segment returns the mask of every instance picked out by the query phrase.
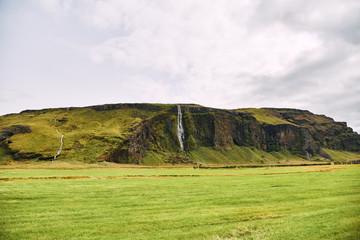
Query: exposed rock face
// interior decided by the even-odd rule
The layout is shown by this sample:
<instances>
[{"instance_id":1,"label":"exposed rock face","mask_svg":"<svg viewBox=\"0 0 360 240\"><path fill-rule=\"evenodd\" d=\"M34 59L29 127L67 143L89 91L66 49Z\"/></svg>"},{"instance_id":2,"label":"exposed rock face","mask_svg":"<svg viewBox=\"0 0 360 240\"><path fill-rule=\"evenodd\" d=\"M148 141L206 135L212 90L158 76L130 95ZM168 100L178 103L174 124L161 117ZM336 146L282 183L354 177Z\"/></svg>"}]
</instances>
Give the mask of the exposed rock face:
<instances>
[{"instance_id":1,"label":"exposed rock face","mask_svg":"<svg viewBox=\"0 0 360 240\"><path fill-rule=\"evenodd\" d=\"M323 115L316 115L304 110L273 109L279 111L282 117L290 122L298 125L308 129L311 137L312 137L317 147L324 147L336 150L359 151L360 149L360 135L356 133L350 128L349 128L345 122L336 122L331 118L327 117Z\"/></svg>"},{"instance_id":2,"label":"exposed rock face","mask_svg":"<svg viewBox=\"0 0 360 240\"><path fill-rule=\"evenodd\" d=\"M133 132L127 140L121 145L118 148L110 150L110 155L109 160L114 162L121 163L134 163L139 164L146 153L146 151L154 149L161 150L165 150L164 146L161 146L161 140L159 135L155 128L159 123L166 122L166 118L162 115L158 115L158 116L144 121L137 126L132 130ZM164 132L166 133L166 129Z\"/></svg>"},{"instance_id":3,"label":"exposed rock face","mask_svg":"<svg viewBox=\"0 0 360 240\"><path fill-rule=\"evenodd\" d=\"M16 134L25 133L31 133L32 131L30 127L29 126L19 125L12 125L11 127L7 127L2 129L0 133L0 145L6 149L7 149L7 151L13 155L14 159L22 159L37 158L41 158L42 156L41 154L33 153L34 152L24 153L20 153L16 151L14 151L8 148L8 144L12 142L11 141L7 139Z\"/></svg>"},{"instance_id":4,"label":"exposed rock face","mask_svg":"<svg viewBox=\"0 0 360 240\"><path fill-rule=\"evenodd\" d=\"M12 136L16 134L23 133L29 133L33 130L30 129L30 127L21 125L12 125L11 127L3 128L1 132L0 133L0 141L3 141Z\"/></svg>"},{"instance_id":5,"label":"exposed rock face","mask_svg":"<svg viewBox=\"0 0 360 240\"><path fill-rule=\"evenodd\" d=\"M41 122L44 118L42 114L47 114L50 120L56 112L62 112L63 118L58 121L68 134L70 145L65 146L64 158L68 152L72 151L70 157L79 156L80 160L91 155L85 155L95 147L94 158L100 161L110 161L120 163L142 163L149 152L157 153L166 158L159 161L174 163L181 163L192 162L186 156L182 157L177 134L177 117L178 113L177 104L172 105L150 104L107 104L82 108L29 110L23 111L22 122L17 119L13 123L3 115L0 122L4 124L0 129L0 146L7 148L15 159L35 158L42 159L52 159L53 153L51 148L39 150L35 146L41 146L42 142L47 140L51 134L36 131L35 126L48 125L47 121ZM243 149L238 146L264 150L268 152L286 150L305 159L317 155L331 160L330 156L320 148L360 152L360 135L356 133L343 122L337 122L326 116L314 114L308 111L293 109L274 109L270 108L225 110L186 104L181 106L182 114L182 123L184 130L184 151L188 153L201 147L209 147L219 151L230 151L234 149ZM28 143L36 139L39 143L25 149L23 145L12 143L12 136L21 133L32 133L25 137ZM28 121L33 121L34 132L26 125ZM12 125L20 122L23 125Z\"/></svg>"},{"instance_id":6,"label":"exposed rock face","mask_svg":"<svg viewBox=\"0 0 360 240\"><path fill-rule=\"evenodd\" d=\"M90 108L96 111L107 111L121 109L126 109L133 108L150 111L160 111L161 109L161 107L159 106L147 104L140 104L134 103L136 104L108 104L102 105L90 106Z\"/></svg>"},{"instance_id":7,"label":"exposed rock face","mask_svg":"<svg viewBox=\"0 0 360 240\"><path fill-rule=\"evenodd\" d=\"M217 150L222 151L231 150L235 145L240 146L256 147L266 151L278 151L282 149L288 150L294 154L307 158L319 153L321 147L325 147L339 150L356 151L360 151L360 136L354 132L343 123L338 123L327 117L313 114L307 111L291 109L268 109L268 111L272 111L284 120L288 121L288 124L276 124L260 123L252 114L233 111L215 109L203 107L199 107L185 106L183 111L183 123L185 131L185 150L190 151L199 147L212 147ZM136 128L130 137L128 142L121 146L123 150L122 157L128 158L127 162L135 163L139 163L148 150L163 151L180 151L172 146L178 146L175 134L175 125L172 117L177 112L174 106L168 113L151 119L147 119ZM316 122L317 118L321 118L320 123ZM323 157L329 158L327 154L322 154ZM165 126L164 128L158 127Z\"/></svg>"},{"instance_id":8,"label":"exposed rock face","mask_svg":"<svg viewBox=\"0 0 360 240\"><path fill-rule=\"evenodd\" d=\"M288 124L275 125L261 124L253 117L250 115L227 111L219 111L215 112L211 112L198 114L194 113L187 119L191 118L195 120L187 122L188 125L193 125L192 129L196 129L195 131L187 133L195 138L199 142L203 142L207 146L211 146L219 150L228 150L232 149L234 145L243 146L255 146L264 150L271 151L277 151L283 149L292 150L297 153L303 154L307 151L313 154L317 149L314 141L310 133L309 129Z\"/></svg>"}]
</instances>

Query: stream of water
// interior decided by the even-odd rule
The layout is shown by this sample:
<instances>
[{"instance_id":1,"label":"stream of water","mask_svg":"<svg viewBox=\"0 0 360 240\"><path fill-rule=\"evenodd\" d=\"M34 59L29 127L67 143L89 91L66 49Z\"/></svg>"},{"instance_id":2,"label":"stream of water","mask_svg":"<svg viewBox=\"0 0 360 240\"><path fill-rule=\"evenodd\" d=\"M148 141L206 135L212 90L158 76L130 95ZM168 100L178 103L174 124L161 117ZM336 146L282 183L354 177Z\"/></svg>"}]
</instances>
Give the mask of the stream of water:
<instances>
[{"instance_id":1,"label":"stream of water","mask_svg":"<svg viewBox=\"0 0 360 240\"><path fill-rule=\"evenodd\" d=\"M60 146L57 153L54 157L54 161L60 153L61 153L63 145L63 140L64 134L60 133L57 128L56 125L56 118L55 116L54 122L54 126L58 134L62 135L61 136L60 142L61 142Z\"/></svg>"},{"instance_id":2,"label":"stream of water","mask_svg":"<svg viewBox=\"0 0 360 240\"><path fill-rule=\"evenodd\" d=\"M182 115L181 108L178 104L177 109L178 109L177 122L177 136L179 141L180 147L182 152L185 153L183 141L184 139L184 129L182 123Z\"/></svg>"}]
</instances>

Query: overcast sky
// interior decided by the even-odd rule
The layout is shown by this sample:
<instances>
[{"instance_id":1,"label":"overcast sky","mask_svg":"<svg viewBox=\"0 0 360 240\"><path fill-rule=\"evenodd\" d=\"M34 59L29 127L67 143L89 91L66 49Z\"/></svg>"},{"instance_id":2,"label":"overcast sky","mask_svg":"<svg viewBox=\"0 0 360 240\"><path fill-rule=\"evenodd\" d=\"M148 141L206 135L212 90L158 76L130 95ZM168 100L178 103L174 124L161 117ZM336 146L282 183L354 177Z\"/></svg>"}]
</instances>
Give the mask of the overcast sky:
<instances>
[{"instance_id":1,"label":"overcast sky","mask_svg":"<svg viewBox=\"0 0 360 240\"><path fill-rule=\"evenodd\" d=\"M109 103L195 103L216 108L279 107L306 109L318 114L325 114L339 121L347 121L349 126L360 133L360 0L252 0L246 1L232 0L102 0L95 1L87 0L0 0L0 114L19 112L26 109L37 109L55 107L84 106Z\"/></svg>"}]
</instances>

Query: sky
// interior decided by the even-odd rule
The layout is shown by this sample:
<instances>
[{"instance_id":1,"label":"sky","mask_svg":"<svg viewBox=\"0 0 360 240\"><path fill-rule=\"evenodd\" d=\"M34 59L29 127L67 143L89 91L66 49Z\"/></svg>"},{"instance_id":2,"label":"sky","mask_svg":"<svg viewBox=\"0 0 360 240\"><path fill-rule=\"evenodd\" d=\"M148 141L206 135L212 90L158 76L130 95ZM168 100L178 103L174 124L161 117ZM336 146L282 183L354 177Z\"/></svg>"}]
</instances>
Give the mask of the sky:
<instances>
[{"instance_id":1,"label":"sky","mask_svg":"<svg viewBox=\"0 0 360 240\"><path fill-rule=\"evenodd\" d=\"M360 0L211 0L0 0L0 115L19 112L26 109L37 109L61 107L75 107L113 103L195 103L210 107L230 109L256 107L296 108L308 110L317 114L324 114L338 121L346 121L355 131L360 132Z\"/></svg>"}]
</instances>

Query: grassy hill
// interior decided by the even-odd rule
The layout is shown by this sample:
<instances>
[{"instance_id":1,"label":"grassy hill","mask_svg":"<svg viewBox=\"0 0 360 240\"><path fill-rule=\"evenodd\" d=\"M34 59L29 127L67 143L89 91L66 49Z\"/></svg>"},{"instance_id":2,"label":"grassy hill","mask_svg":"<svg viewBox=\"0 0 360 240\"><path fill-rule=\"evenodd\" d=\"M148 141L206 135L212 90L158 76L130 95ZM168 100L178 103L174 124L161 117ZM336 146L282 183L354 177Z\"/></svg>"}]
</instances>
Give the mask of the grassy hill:
<instances>
[{"instance_id":1,"label":"grassy hill","mask_svg":"<svg viewBox=\"0 0 360 240\"><path fill-rule=\"evenodd\" d=\"M2 163L14 160L20 161L28 159L48 161L53 160L60 147L60 133L64 134L62 151L56 160L72 160L84 162L92 162L107 161L121 163L134 163L148 165L155 165L167 163L243 164L259 164L312 161L355 161L360 159L360 137L343 123L336 122L327 116L313 114L308 111L291 109L273 109L269 108L225 110L208 108L197 105L181 105L182 116L181 120L185 130L184 141L186 155L181 152L177 135L177 105L171 104L108 104L79 108L66 108L35 110L27 110L20 113L0 116L0 158Z\"/></svg>"}]
</instances>

